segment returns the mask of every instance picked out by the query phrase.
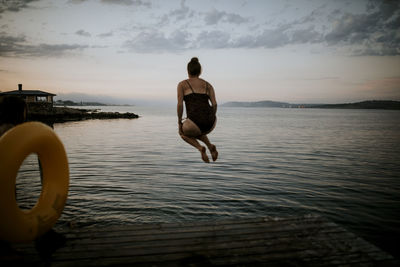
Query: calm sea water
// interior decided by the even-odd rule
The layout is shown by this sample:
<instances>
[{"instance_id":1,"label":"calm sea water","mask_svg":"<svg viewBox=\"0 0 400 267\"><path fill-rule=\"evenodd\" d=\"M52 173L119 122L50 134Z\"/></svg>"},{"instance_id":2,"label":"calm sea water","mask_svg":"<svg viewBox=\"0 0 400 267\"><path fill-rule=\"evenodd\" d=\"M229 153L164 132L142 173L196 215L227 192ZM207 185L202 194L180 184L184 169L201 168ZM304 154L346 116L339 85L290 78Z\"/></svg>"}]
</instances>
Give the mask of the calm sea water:
<instances>
[{"instance_id":1,"label":"calm sea water","mask_svg":"<svg viewBox=\"0 0 400 267\"><path fill-rule=\"evenodd\" d=\"M176 107L165 108L123 107L98 107L105 111L133 112L140 115L140 119L96 120L55 124L54 129L64 143L69 158L70 176L70 187L68 201L58 225L73 224L77 226L104 226L112 224L125 224L159 222L177 222L263 216L286 216L313 213L322 215L347 228L395 255L399 256L398 242L400 235L400 111L366 110L236 108L220 108L218 112L218 125L209 137L219 150L218 162L206 164L201 161L200 153L182 141L177 133ZM18 199L21 207L28 208L34 204L40 192L40 182L36 155L31 155L24 161L17 178Z\"/></svg>"}]
</instances>

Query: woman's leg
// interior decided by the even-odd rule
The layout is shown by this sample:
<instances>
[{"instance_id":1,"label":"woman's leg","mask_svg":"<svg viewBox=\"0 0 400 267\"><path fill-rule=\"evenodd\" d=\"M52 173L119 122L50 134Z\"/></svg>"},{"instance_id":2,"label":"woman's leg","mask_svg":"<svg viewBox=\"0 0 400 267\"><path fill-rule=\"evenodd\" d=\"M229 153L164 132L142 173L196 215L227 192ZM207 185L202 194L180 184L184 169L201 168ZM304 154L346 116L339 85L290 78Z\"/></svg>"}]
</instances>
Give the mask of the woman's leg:
<instances>
[{"instance_id":1,"label":"woman's leg","mask_svg":"<svg viewBox=\"0 0 400 267\"><path fill-rule=\"evenodd\" d=\"M182 139L200 151L201 155L203 161L208 163L209 161L208 156L207 156L205 147L201 146L199 142L197 140L195 136L201 135L201 131L196 124L189 119L186 119L182 126L183 135L182 133L181 135Z\"/></svg>"},{"instance_id":2,"label":"woman's leg","mask_svg":"<svg viewBox=\"0 0 400 267\"><path fill-rule=\"evenodd\" d=\"M213 161L216 161L218 157L218 151L216 150L216 146L212 144L211 143L208 138L207 135L202 135L196 138L198 139L205 143L210 151L210 152L212 156Z\"/></svg>"}]
</instances>

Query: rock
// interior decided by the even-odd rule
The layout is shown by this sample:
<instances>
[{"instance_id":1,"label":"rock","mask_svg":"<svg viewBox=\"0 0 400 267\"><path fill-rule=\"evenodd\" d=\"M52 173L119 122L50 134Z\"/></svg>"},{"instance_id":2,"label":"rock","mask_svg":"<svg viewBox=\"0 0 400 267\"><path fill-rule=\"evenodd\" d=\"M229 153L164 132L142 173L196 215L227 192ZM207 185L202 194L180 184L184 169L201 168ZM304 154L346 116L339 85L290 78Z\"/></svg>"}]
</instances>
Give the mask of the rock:
<instances>
[{"instance_id":1,"label":"rock","mask_svg":"<svg viewBox=\"0 0 400 267\"><path fill-rule=\"evenodd\" d=\"M77 121L91 119L118 119L122 118L127 119L134 119L140 117L134 113L104 112L99 112L96 110L81 109L64 107L59 107L43 108L39 106L35 105L28 105L28 121L41 121L47 123L55 123L71 121Z\"/></svg>"}]
</instances>

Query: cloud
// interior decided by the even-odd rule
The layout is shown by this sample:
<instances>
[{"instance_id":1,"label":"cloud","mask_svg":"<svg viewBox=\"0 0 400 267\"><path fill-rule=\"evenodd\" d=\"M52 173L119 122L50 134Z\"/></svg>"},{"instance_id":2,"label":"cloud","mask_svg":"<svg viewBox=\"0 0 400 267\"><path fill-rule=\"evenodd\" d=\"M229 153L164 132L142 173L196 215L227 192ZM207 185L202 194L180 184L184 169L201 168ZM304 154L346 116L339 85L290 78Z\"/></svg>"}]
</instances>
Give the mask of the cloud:
<instances>
[{"instance_id":1,"label":"cloud","mask_svg":"<svg viewBox=\"0 0 400 267\"><path fill-rule=\"evenodd\" d=\"M113 32L111 30L110 32L103 33L101 34L96 35L101 38L112 37L113 36Z\"/></svg>"},{"instance_id":2,"label":"cloud","mask_svg":"<svg viewBox=\"0 0 400 267\"><path fill-rule=\"evenodd\" d=\"M344 13L337 9L333 10L327 18L331 23L328 32L325 27L320 27L323 16L323 6L316 9L302 18L264 30L260 33L248 34L240 37L226 44L229 46L244 48L257 48L262 47L272 49L289 45L313 43L317 43L331 47L338 47L344 49L352 55L356 56L373 55L371 56L400 55L400 2L396 1L384 1L380 2L372 2L373 5L368 6L369 13L359 14ZM216 14L209 22L219 23L222 15L218 16ZM318 31L315 26L319 27Z\"/></svg>"},{"instance_id":3,"label":"cloud","mask_svg":"<svg viewBox=\"0 0 400 267\"><path fill-rule=\"evenodd\" d=\"M238 24L244 23L249 21L248 19L241 16L237 14L232 13L228 13L224 11L219 11L215 9L213 9L213 10L207 13L205 13L204 18L206 25L214 25L219 23L220 22L225 22L229 23Z\"/></svg>"},{"instance_id":4,"label":"cloud","mask_svg":"<svg viewBox=\"0 0 400 267\"><path fill-rule=\"evenodd\" d=\"M70 0L67 2L75 4L79 4L84 2L88 0Z\"/></svg>"},{"instance_id":5,"label":"cloud","mask_svg":"<svg viewBox=\"0 0 400 267\"><path fill-rule=\"evenodd\" d=\"M26 36L18 36L16 37L7 35L3 32L0 32L0 57L46 57L61 56L69 52L80 50L88 48L88 46L73 44L47 44L31 45L27 44Z\"/></svg>"},{"instance_id":6,"label":"cloud","mask_svg":"<svg viewBox=\"0 0 400 267\"><path fill-rule=\"evenodd\" d=\"M125 5L128 6L142 6L151 7L151 3L146 1L138 0L101 0L102 3L109 4Z\"/></svg>"},{"instance_id":7,"label":"cloud","mask_svg":"<svg viewBox=\"0 0 400 267\"><path fill-rule=\"evenodd\" d=\"M167 14L163 16L162 16L160 25L161 24L165 24L170 21L168 20L171 18L176 22L178 21L182 21L187 18L193 17L195 13L194 11L190 10L188 6L185 5L186 0L181 0L180 7L180 8L172 10Z\"/></svg>"},{"instance_id":8,"label":"cloud","mask_svg":"<svg viewBox=\"0 0 400 267\"><path fill-rule=\"evenodd\" d=\"M225 48L231 46L230 43L230 39L231 39L229 34L225 32L217 30L213 30L215 31L204 31L199 34L195 43L198 47L199 48L205 48L216 49Z\"/></svg>"},{"instance_id":9,"label":"cloud","mask_svg":"<svg viewBox=\"0 0 400 267\"><path fill-rule=\"evenodd\" d=\"M18 12L25 8L28 8L30 3L33 2L38 1L40 0L3 0L1 1L0 2L0 13L2 13L6 11L17 12Z\"/></svg>"},{"instance_id":10,"label":"cloud","mask_svg":"<svg viewBox=\"0 0 400 267\"><path fill-rule=\"evenodd\" d=\"M398 29L400 28L400 2L396 1L383 1L378 5L373 5L368 7L369 10L373 10L373 12L368 14L354 14L346 13L334 21L331 31L325 35L325 41L330 45L344 45L355 46L352 50L355 55L400 55L400 33Z\"/></svg>"},{"instance_id":11,"label":"cloud","mask_svg":"<svg viewBox=\"0 0 400 267\"><path fill-rule=\"evenodd\" d=\"M183 30L178 30L169 35L167 35L161 31L156 29L147 29L140 33L134 38L126 42L125 46L130 51L147 53L158 52L179 52L194 48L199 49L212 49L235 48L266 48L271 49L293 44L300 44L320 42L323 36L311 27L303 29L292 29L287 25L282 25L273 29L267 29L258 34L250 34L234 37L228 32L220 30L204 30L197 34L191 34Z\"/></svg>"},{"instance_id":12,"label":"cloud","mask_svg":"<svg viewBox=\"0 0 400 267\"><path fill-rule=\"evenodd\" d=\"M228 13L224 11L219 11L214 9L209 12L205 13L201 13L190 9L186 4L186 0L181 0L180 7L171 11L167 15L163 15L161 19L163 25L171 19L175 22L182 21L189 18L194 18L195 16L202 17L206 25L215 25L220 22L236 24L241 24L249 21L249 19L243 17L237 14L232 13Z\"/></svg>"},{"instance_id":13,"label":"cloud","mask_svg":"<svg viewBox=\"0 0 400 267\"><path fill-rule=\"evenodd\" d=\"M41 57L50 57L61 56L69 52L73 51L82 50L86 48L88 48L89 47L85 45L71 44L40 44L36 46L29 46L25 47L25 51L24 51L26 56Z\"/></svg>"},{"instance_id":14,"label":"cloud","mask_svg":"<svg viewBox=\"0 0 400 267\"><path fill-rule=\"evenodd\" d=\"M287 45L289 43L290 39L288 35L285 31L284 27L280 27L282 28L264 30L264 32L258 36L255 36L254 46L256 47L275 48Z\"/></svg>"},{"instance_id":15,"label":"cloud","mask_svg":"<svg viewBox=\"0 0 400 267\"><path fill-rule=\"evenodd\" d=\"M140 6L151 7L151 2L139 0L101 0L100 2L104 4L113 4L117 5L134 6ZM70 0L67 2L75 4L79 4L89 1L87 0Z\"/></svg>"},{"instance_id":16,"label":"cloud","mask_svg":"<svg viewBox=\"0 0 400 267\"><path fill-rule=\"evenodd\" d=\"M398 45L396 46L391 47L387 45L381 44L364 44L364 45L356 47L350 48L351 54L354 56L393 56L400 55L400 49Z\"/></svg>"},{"instance_id":17,"label":"cloud","mask_svg":"<svg viewBox=\"0 0 400 267\"><path fill-rule=\"evenodd\" d=\"M85 31L81 29L81 30L76 31L75 34L80 36L87 37L91 37L91 34L90 33Z\"/></svg>"},{"instance_id":18,"label":"cloud","mask_svg":"<svg viewBox=\"0 0 400 267\"><path fill-rule=\"evenodd\" d=\"M225 13L226 12L221 12L214 9L214 10L206 14L205 15L204 20L207 25L213 25L218 23L224 17Z\"/></svg>"},{"instance_id":19,"label":"cloud","mask_svg":"<svg viewBox=\"0 0 400 267\"><path fill-rule=\"evenodd\" d=\"M189 44L189 40L190 34L185 31L179 30L175 31L169 35L166 35L161 31L155 29L146 31L140 33L134 38L126 42L125 43L124 47L131 51L138 52L143 52L148 53L155 52L157 53L171 51L181 51L187 49L187 45Z\"/></svg>"},{"instance_id":20,"label":"cloud","mask_svg":"<svg viewBox=\"0 0 400 267\"><path fill-rule=\"evenodd\" d=\"M241 24L249 21L249 19L243 17L237 14L229 13L227 13L224 18L226 22L236 24Z\"/></svg>"},{"instance_id":21,"label":"cloud","mask_svg":"<svg viewBox=\"0 0 400 267\"><path fill-rule=\"evenodd\" d=\"M274 28L270 29L266 29L259 34L247 35L240 37L232 41L232 47L239 48L266 48L270 49L287 46L287 45L300 44L312 43L319 42L322 38L322 34L315 31L313 27L294 29L289 24L284 24Z\"/></svg>"},{"instance_id":22,"label":"cloud","mask_svg":"<svg viewBox=\"0 0 400 267\"><path fill-rule=\"evenodd\" d=\"M315 43L319 42L323 40L323 36L320 32L315 31L313 26L308 27L310 28L304 29L298 29L292 32L292 35L290 40L292 44L296 44L297 43L301 44L308 43Z\"/></svg>"},{"instance_id":23,"label":"cloud","mask_svg":"<svg viewBox=\"0 0 400 267\"><path fill-rule=\"evenodd\" d=\"M249 34L239 37L227 44L235 47L248 48L257 48L262 47L272 49L289 45L313 43L317 43L331 47L343 48L352 55L357 56L371 55L374 56L385 56L400 55L400 1L373 1L367 7L368 12L364 14L357 14L345 13L335 8L328 16L324 16L323 10L325 7L321 6L302 18L264 30L260 33ZM222 17L222 13L217 13L209 17L209 23L218 23ZM327 28L320 24L322 19L327 19L329 23Z\"/></svg>"},{"instance_id":24,"label":"cloud","mask_svg":"<svg viewBox=\"0 0 400 267\"><path fill-rule=\"evenodd\" d=\"M272 49L294 45L315 44L356 56L369 55L379 56L400 54L400 13L400 1L377 1L365 2L365 13L350 14L345 8L339 9L326 3L315 8L302 17L277 24L273 21L263 24L254 24L254 19L247 18L239 14L231 13L221 10L213 9L208 12L199 12L188 7L185 0L181 0L180 6L159 17L161 22L141 29L135 28L138 32L135 37L125 43L125 47L130 51L147 53L174 52L179 52L194 48L201 49L244 48L259 48ZM117 1L113 4L126 4L131 1ZM173 33L168 34L172 29L176 29Z\"/></svg>"}]
</instances>

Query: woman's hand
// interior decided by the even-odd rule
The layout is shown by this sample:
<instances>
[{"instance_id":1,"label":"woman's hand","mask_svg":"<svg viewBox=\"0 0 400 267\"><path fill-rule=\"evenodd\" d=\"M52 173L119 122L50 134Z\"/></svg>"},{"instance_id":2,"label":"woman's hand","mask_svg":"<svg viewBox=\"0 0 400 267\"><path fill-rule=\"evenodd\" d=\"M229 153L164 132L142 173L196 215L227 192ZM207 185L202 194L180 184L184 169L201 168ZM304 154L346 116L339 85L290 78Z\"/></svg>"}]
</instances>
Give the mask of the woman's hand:
<instances>
[{"instance_id":1,"label":"woman's hand","mask_svg":"<svg viewBox=\"0 0 400 267\"><path fill-rule=\"evenodd\" d=\"M178 121L178 126L179 134L182 135L183 135L183 128L182 130L183 123L180 121Z\"/></svg>"}]
</instances>

